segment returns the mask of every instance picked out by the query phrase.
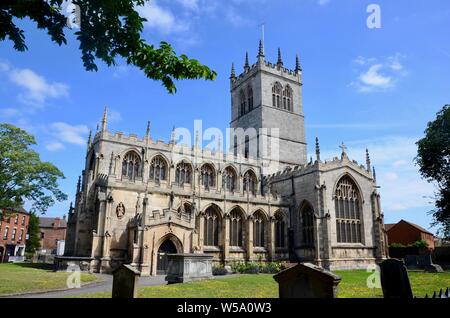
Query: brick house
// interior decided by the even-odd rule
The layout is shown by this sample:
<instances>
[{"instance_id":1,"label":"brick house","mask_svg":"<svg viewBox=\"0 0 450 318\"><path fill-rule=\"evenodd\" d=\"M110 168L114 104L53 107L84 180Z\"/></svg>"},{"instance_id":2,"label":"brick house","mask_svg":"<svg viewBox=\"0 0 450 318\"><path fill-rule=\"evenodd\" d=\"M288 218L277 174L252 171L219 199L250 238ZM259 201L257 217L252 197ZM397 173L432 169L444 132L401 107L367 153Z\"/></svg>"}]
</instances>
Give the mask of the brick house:
<instances>
[{"instance_id":1,"label":"brick house","mask_svg":"<svg viewBox=\"0 0 450 318\"><path fill-rule=\"evenodd\" d=\"M57 249L59 241L64 241L66 236L67 224L65 217L62 218L58 217L39 217L39 225L41 237L41 252L51 254L56 254L55 250Z\"/></svg>"},{"instance_id":2,"label":"brick house","mask_svg":"<svg viewBox=\"0 0 450 318\"><path fill-rule=\"evenodd\" d=\"M17 209L4 209L0 210L0 263L5 262L10 262L23 261L24 259L29 221L29 213L22 208Z\"/></svg>"},{"instance_id":3,"label":"brick house","mask_svg":"<svg viewBox=\"0 0 450 318\"><path fill-rule=\"evenodd\" d=\"M434 250L434 235L425 229L417 225L407 221L403 220L395 224L386 224L385 226L387 233L388 239L388 243L391 244L395 243L402 244L406 246L422 240L427 242L429 249Z\"/></svg>"}]
</instances>

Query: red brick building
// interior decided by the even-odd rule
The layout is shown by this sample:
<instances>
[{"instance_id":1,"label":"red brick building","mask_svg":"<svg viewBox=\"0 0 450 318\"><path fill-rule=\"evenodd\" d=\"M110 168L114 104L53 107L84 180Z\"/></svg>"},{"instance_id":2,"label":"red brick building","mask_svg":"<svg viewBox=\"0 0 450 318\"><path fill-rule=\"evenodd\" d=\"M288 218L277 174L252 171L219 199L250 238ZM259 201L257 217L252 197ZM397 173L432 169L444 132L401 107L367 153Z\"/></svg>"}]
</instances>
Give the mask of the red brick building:
<instances>
[{"instance_id":1,"label":"red brick building","mask_svg":"<svg viewBox=\"0 0 450 318\"><path fill-rule=\"evenodd\" d=\"M0 262L8 262L23 261L24 257L29 221L29 213L22 208L18 209L0 209Z\"/></svg>"},{"instance_id":2,"label":"red brick building","mask_svg":"<svg viewBox=\"0 0 450 318\"><path fill-rule=\"evenodd\" d=\"M391 244L395 243L400 244L407 246L415 242L423 240L427 242L430 249L434 249L434 235L425 229L417 225L407 221L402 220L396 224L386 224L385 226L387 233L388 239L388 243Z\"/></svg>"},{"instance_id":3,"label":"red brick building","mask_svg":"<svg viewBox=\"0 0 450 318\"><path fill-rule=\"evenodd\" d=\"M61 218L57 217L39 217L39 225L41 236L41 251L45 253L54 254L56 249L57 249L58 241L64 241L66 236L67 224L65 217Z\"/></svg>"}]
</instances>

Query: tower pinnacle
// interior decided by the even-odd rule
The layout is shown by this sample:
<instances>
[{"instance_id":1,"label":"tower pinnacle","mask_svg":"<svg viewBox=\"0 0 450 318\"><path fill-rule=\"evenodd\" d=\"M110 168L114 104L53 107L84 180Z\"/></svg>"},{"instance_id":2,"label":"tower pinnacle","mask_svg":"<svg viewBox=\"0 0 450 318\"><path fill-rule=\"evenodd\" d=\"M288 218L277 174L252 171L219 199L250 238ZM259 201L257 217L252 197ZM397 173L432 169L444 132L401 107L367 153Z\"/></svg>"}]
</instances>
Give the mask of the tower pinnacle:
<instances>
[{"instance_id":1,"label":"tower pinnacle","mask_svg":"<svg viewBox=\"0 0 450 318\"><path fill-rule=\"evenodd\" d=\"M246 71L248 71L250 68L248 55L248 51L247 50L246 55L244 69Z\"/></svg>"},{"instance_id":2,"label":"tower pinnacle","mask_svg":"<svg viewBox=\"0 0 450 318\"><path fill-rule=\"evenodd\" d=\"M107 129L107 123L108 109L109 108L105 107L103 115L102 124L102 132L105 132Z\"/></svg>"},{"instance_id":3,"label":"tower pinnacle","mask_svg":"<svg viewBox=\"0 0 450 318\"><path fill-rule=\"evenodd\" d=\"M320 149L319 140L317 136L316 139L316 159L319 163L321 159L320 158Z\"/></svg>"},{"instance_id":4,"label":"tower pinnacle","mask_svg":"<svg viewBox=\"0 0 450 318\"><path fill-rule=\"evenodd\" d=\"M366 149L366 159L367 171L370 172L371 170L371 161L368 149Z\"/></svg>"},{"instance_id":5,"label":"tower pinnacle","mask_svg":"<svg viewBox=\"0 0 450 318\"><path fill-rule=\"evenodd\" d=\"M300 56L296 55L296 63L295 72L298 73L302 71L302 69L300 63L299 57Z\"/></svg>"},{"instance_id":6,"label":"tower pinnacle","mask_svg":"<svg viewBox=\"0 0 450 318\"><path fill-rule=\"evenodd\" d=\"M256 57L260 58L264 58L265 57L264 52L264 44L262 40L260 40L259 43L259 47L258 56Z\"/></svg>"},{"instance_id":7,"label":"tower pinnacle","mask_svg":"<svg viewBox=\"0 0 450 318\"><path fill-rule=\"evenodd\" d=\"M236 78L235 67L233 62L232 65L230 79L232 79Z\"/></svg>"},{"instance_id":8,"label":"tower pinnacle","mask_svg":"<svg viewBox=\"0 0 450 318\"><path fill-rule=\"evenodd\" d=\"M281 54L281 50L282 49L278 48L278 56L277 65L279 66L283 66L283 62Z\"/></svg>"}]
</instances>

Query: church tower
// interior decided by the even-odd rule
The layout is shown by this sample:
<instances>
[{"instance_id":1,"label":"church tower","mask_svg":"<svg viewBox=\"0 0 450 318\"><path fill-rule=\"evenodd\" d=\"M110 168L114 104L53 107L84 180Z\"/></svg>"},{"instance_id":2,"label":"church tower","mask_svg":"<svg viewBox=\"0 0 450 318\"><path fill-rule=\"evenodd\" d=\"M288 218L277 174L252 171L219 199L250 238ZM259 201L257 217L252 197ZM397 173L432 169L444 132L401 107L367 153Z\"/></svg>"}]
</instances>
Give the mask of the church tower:
<instances>
[{"instance_id":1,"label":"church tower","mask_svg":"<svg viewBox=\"0 0 450 318\"><path fill-rule=\"evenodd\" d=\"M234 148L234 153L238 149L243 154L248 157L250 145L257 145L256 150L250 151L250 157L257 157L266 164L271 161L270 165L279 160L278 171L287 166L307 164L307 158L302 97L302 71L298 55L296 59L296 65L294 70L287 69L284 65L280 49L278 49L278 59L276 64L265 61L264 44L261 40L256 64L250 66L247 52L246 56L243 74L236 75L235 68L233 63L230 79L231 93L231 119L230 128L235 129L241 128L245 130L252 128L256 129L257 136L244 137L247 139L237 141L238 146L234 145L236 138L230 140Z\"/></svg>"}]
</instances>

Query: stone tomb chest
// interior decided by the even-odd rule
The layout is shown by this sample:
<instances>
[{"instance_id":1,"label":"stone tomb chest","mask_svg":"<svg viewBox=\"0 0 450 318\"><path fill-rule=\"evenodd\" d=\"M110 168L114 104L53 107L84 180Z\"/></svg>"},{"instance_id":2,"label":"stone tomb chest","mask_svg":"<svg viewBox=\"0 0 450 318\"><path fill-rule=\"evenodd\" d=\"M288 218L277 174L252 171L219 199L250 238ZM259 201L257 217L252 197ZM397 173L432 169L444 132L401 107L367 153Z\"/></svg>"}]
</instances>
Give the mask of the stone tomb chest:
<instances>
[{"instance_id":1,"label":"stone tomb chest","mask_svg":"<svg viewBox=\"0 0 450 318\"><path fill-rule=\"evenodd\" d=\"M212 262L213 256L202 254L169 254L168 257L169 262L167 275L166 280L169 284L176 283L182 283L195 280L208 279L212 278Z\"/></svg>"}]
</instances>

